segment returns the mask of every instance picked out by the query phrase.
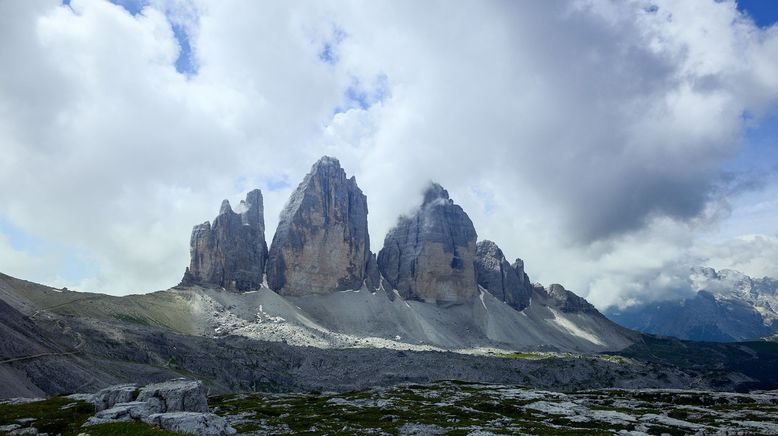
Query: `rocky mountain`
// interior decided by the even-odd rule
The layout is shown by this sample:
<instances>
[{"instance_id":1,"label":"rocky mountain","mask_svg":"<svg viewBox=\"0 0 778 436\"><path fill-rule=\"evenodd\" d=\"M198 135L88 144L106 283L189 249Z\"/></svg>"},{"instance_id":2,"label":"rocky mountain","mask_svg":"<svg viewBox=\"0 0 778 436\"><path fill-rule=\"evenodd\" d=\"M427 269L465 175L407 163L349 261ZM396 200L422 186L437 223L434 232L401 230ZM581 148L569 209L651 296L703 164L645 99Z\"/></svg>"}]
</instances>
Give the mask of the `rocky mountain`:
<instances>
[{"instance_id":1,"label":"rocky mountain","mask_svg":"<svg viewBox=\"0 0 778 436\"><path fill-rule=\"evenodd\" d=\"M367 277L368 264L372 261L367 223L368 210L366 197L359 188L354 177L348 178L336 158L324 157L316 162L292 195L280 216L279 224L272 242L267 263L267 276L270 287L282 295L320 294L360 288Z\"/></svg>"},{"instance_id":2,"label":"rocky mountain","mask_svg":"<svg viewBox=\"0 0 778 436\"><path fill-rule=\"evenodd\" d=\"M252 190L234 211L226 200L214 222L195 226L191 241L191 263L180 285L165 291L122 297L64 291L10 279L0 282L0 300L7 301L6 334L15 340L0 343L15 366L8 379L27 381L10 390L61 392L80 386L99 386L128 379L138 382L155 382L180 370L211 377L220 390L259 383L288 386L291 382L310 388L321 381L321 365L330 365L336 375L327 385L354 388L418 378L427 380L442 377L482 380L481 364L490 369L489 381L513 377L512 364L476 363L456 357L440 364L440 352L469 356L510 355L515 352L592 353L614 352L631 348L641 341L641 336L608 320L582 298L558 285L531 284L520 258L511 264L495 242L479 241L471 219L440 184L429 185L416 212L398 219L377 256L370 251L366 197L335 158L325 157L315 163L284 207L269 252L265 243L262 193ZM661 381L660 386L686 384L685 374L676 380ZM40 330L39 338L26 342L16 337ZM565 381L584 377L586 364L574 376L564 375ZM38 357L47 356L59 364L39 365ZM343 379L345 372L358 367L356 379ZM421 353L406 361L405 352ZM653 373L641 370L645 377L655 380ZM0 383L6 370L0 365Z\"/></svg>"},{"instance_id":3,"label":"rocky mountain","mask_svg":"<svg viewBox=\"0 0 778 436\"><path fill-rule=\"evenodd\" d=\"M208 222L194 226L191 237L190 246L191 262L184 275L183 284L205 284L219 286L228 290L245 291L256 289L262 284L268 250L264 234L265 230L262 192L258 188L248 193L245 200L240 203L237 213L233 211L228 200L223 201L218 215L214 220L212 225Z\"/></svg>"},{"instance_id":4,"label":"rocky mountain","mask_svg":"<svg viewBox=\"0 0 778 436\"><path fill-rule=\"evenodd\" d=\"M696 293L691 297L677 300L663 301L634 306L625 309L609 308L605 313L609 318L622 325L639 331L692 340L728 342L760 338L778 332L778 280L766 277L762 278L753 278L739 272L731 270L716 271L711 268L694 268L690 275L690 281Z\"/></svg>"},{"instance_id":5,"label":"rocky mountain","mask_svg":"<svg viewBox=\"0 0 778 436\"><path fill-rule=\"evenodd\" d=\"M412 346L421 349L474 349L488 346L502 349L600 351L624 348L634 340L634 335L610 322L584 300L559 285L531 284L520 258L511 265L495 242L477 242L477 233L470 218L441 185L433 183L425 190L420 207L409 216L402 216L387 235L378 256L371 254L367 218L367 202L354 177L348 178L337 159L325 156L316 162L286 203L264 265L262 225L261 194L254 190L235 214L226 202L212 227L207 224L195 227L192 240L192 264L183 282L191 333L208 336L236 335L306 346L339 347L358 345L394 348ZM218 290L247 291L244 296L234 292L222 293ZM268 284L260 283L264 266Z\"/></svg>"},{"instance_id":6,"label":"rocky mountain","mask_svg":"<svg viewBox=\"0 0 778 436\"><path fill-rule=\"evenodd\" d=\"M388 283L403 299L414 299L427 302L460 303L472 300L478 293L475 271L476 243L477 235L472 222L465 212L449 198L449 193L438 184L432 184L424 193L423 202L417 211L411 216L400 218L396 226L389 231L377 259L379 270Z\"/></svg>"},{"instance_id":7,"label":"rocky mountain","mask_svg":"<svg viewBox=\"0 0 778 436\"><path fill-rule=\"evenodd\" d=\"M533 286L530 282L528 275L524 272L524 262L520 259L516 259L513 265L508 262L500 248L493 241L486 240L477 242L476 250L475 265L478 284L500 300L518 310L522 310L528 306L533 292Z\"/></svg>"}]
</instances>

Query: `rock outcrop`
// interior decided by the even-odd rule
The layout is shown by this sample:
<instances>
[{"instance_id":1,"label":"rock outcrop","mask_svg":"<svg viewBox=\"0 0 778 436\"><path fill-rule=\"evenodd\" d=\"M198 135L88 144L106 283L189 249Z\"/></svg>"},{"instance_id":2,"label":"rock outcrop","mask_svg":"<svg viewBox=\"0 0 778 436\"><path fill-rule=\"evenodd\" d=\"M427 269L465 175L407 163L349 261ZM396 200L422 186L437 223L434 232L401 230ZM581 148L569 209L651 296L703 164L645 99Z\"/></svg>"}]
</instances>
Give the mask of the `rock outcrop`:
<instances>
[{"instance_id":1,"label":"rock outcrop","mask_svg":"<svg viewBox=\"0 0 778 436\"><path fill-rule=\"evenodd\" d=\"M137 394L138 389L136 385L132 384L125 384L123 385L117 385L108 387L101 390L94 394L90 399L98 412L108 409L119 403L126 403L132 401Z\"/></svg>"},{"instance_id":2,"label":"rock outcrop","mask_svg":"<svg viewBox=\"0 0 778 436\"><path fill-rule=\"evenodd\" d=\"M500 300L518 310L522 310L528 306L533 289L528 277L524 270L524 265L522 259L517 259L512 266L508 261L500 248L491 240L478 241L476 248L475 267L478 284Z\"/></svg>"},{"instance_id":3,"label":"rock outcrop","mask_svg":"<svg viewBox=\"0 0 778 436\"><path fill-rule=\"evenodd\" d=\"M142 421L166 430L190 434L214 436L233 435L237 431L229 426L225 419L209 412L206 393L202 381L178 379L148 385L142 388L137 388L133 385L119 385L106 388L93 395L90 401L97 406L97 413L88 419L84 426L123 421Z\"/></svg>"},{"instance_id":4,"label":"rock outcrop","mask_svg":"<svg viewBox=\"0 0 778 436\"><path fill-rule=\"evenodd\" d=\"M433 184L425 191L423 203L417 212L411 216L400 218L398 223L387 235L377 260L379 270L388 283L404 298L433 302L461 303L471 299L478 293L474 265L477 235L472 222L464 211L450 199L447 191L437 184Z\"/></svg>"},{"instance_id":5,"label":"rock outcrop","mask_svg":"<svg viewBox=\"0 0 778 436\"><path fill-rule=\"evenodd\" d=\"M348 178L337 159L325 156L315 163L291 197L281 214L278 226L271 245L267 265L267 277L269 286L282 295L321 294L344 290L361 288L366 277L366 270L371 256L367 223L367 199L359 188L354 177Z\"/></svg>"},{"instance_id":6,"label":"rock outcrop","mask_svg":"<svg viewBox=\"0 0 778 436\"><path fill-rule=\"evenodd\" d=\"M159 402L158 412L180 412L184 411L193 412L208 412L207 398L205 389L201 381L174 380L166 382L148 385L141 389L137 397L137 401L148 402Z\"/></svg>"},{"instance_id":7,"label":"rock outcrop","mask_svg":"<svg viewBox=\"0 0 778 436\"><path fill-rule=\"evenodd\" d=\"M187 285L194 284L215 285L234 291L247 291L259 288L262 282L268 252L264 234L265 230L263 211L263 198L260 190L256 189L247 194L246 199L240 203L237 212L233 211L228 201L223 200L219 214L214 220L212 226L208 221L193 228L190 245L191 263L185 272L182 284Z\"/></svg>"},{"instance_id":8,"label":"rock outcrop","mask_svg":"<svg viewBox=\"0 0 778 436\"><path fill-rule=\"evenodd\" d=\"M570 291L565 289L561 284L552 284L544 289L539 285L535 284L536 291L540 293L545 292L552 301L554 306L564 312L569 313L580 312L602 316L596 308L583 298Z\"/></svg>"}]
</instances>

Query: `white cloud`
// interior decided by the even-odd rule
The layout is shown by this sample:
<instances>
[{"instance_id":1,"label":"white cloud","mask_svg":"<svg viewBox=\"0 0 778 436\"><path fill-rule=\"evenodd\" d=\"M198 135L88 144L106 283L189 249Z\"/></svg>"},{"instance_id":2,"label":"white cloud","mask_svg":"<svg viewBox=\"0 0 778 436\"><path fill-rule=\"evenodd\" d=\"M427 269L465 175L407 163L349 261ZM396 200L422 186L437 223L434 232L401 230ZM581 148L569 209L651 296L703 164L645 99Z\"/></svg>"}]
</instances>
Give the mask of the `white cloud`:
<instances>
[{"instance_id":1,"label":"white cloud","mask_svg":"<svg viewBox=\"0 0 778 436\"><path fill-rule=\"evenodd\" d=\"M708 237L730 214L723 201L746 208L720 187L723 166L743 145L744 112L759 118L778 100L778 27L758 29L729 2L466 2L461 4L400 2L290 4L286 3L153 1L134 17L117 5L95 0L73 0L70 9L55 2L0 2L0 152L0 214L26 233L84 253L98 265L101 272L78 281L96 290L119 292L156 290L175 284L187 264L190 226L214 217L222 197L234 202L255 185L264 190L269 241L283 203L315 159L324 154L336 155L368 196L373 250L377 251L396 216L414 207L427 180L440 181L471 216L481 238L494 239L510 255L524 258L532 278L547 282L560 282L589 296L599 306L688 291L688 267L700 262L770 272L762 257L777 245L772 235L748 241L733 238L752 232L741 219L721 242ZM59 278L64 260L21 257L0 250L0 270L45 282ZM188 78L173 66L180 52L170 22L187 29L198 73ZM778 233L778 224L762 218L758 232ZM292 185L270 190L268 182L286 180ZM328 45L334 62L322 62L321 53ZM352 100L362 93L369 108Z\"/></svg>"}]
</instances>

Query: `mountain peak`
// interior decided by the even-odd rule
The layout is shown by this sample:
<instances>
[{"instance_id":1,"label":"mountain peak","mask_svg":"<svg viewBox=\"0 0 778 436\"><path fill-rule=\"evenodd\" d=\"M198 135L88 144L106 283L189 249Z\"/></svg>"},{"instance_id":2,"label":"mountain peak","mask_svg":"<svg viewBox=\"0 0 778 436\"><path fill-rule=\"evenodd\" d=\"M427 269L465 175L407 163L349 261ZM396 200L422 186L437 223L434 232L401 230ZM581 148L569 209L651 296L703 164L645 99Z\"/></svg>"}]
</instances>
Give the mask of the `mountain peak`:
<instances>
[{"instance_id":1,"label":"mountain peak","mask_svg":"<svg viewBox=\"0 0 778 436\"><path fill-rule=\"evenodd\" d=\"M435 182L433 182L425 189L424 193L423 206L434 202L437 200L443 200L450 201L449 195L448 191L439 184Z\"/></svg>"},{"instance_id":2,"label":"mountain peak","mask_svg":"<svg viewBox=\"0 0 778 436\"><path fill-rule=\"evenodd\" d=\"M523 263L510 264L497 244L489 240L484 240L477 243L475 261L476 275L478 284L498 299L518 310L522 310L529 305L533 289L529 279L523 268Z\"/></svg>"},{"instance_id":3,"label":"mountain peak","mask_svg":"<svg viewBox=\"0 0 778 436\"><path fill-rule=\"evenodd\" d=\"M318 170L323 168L342 169L339 161L337 158L325 155L320 158L312 167L311 172L314 173Z\"/></svg>"},{"instance_id":4,"label":"mountain peak","mask_svg":"<svg viewBox=\"0 0 778 436\"><path fill-rule=\"evenodd\" d=\"M211 225L204 223L193 228L190 243L191 262L181 282L185 284L195 283L219 286L232 291L249 291L260 287L267 256L267 245L265 241L262 195L260 190L256 189L248 193L245 200L241 201L238 213L233 211L228 200L222 201L219 213Z\"/></svg>"},{"instance_id":5,"label":"mountain peak","mask_svg":"<svg viewBox=\"0 0 778 436\"><path fill-rule=\"evenodd\" d=\"M229 200L225 199L224 199L221 204L220 208L219 215L223 215L228 213L232 213L233 211L230 204Z\"/></svg>"},{"instance_id":6,"label":"mountain peak","mask_svg":"<svg viewBox=\"0 0 778 436\"><path fill-rule=\"evenodd\" d=\"M324 156L314 164L292 195L281 213L278 226L271 245L267 269L267 276L270 287L283 295L320 294L360 288L365 278L365 272L370 256L367 223L367 200L353 177L348 179L338 160L332 157Z\"/></svg>"},{"instance_id":7,"label":"mountain peak","mask_svg":"<svg viewBox=\"0 0 778 436\"><path fill-rule=\"evenodd\" d=\"M379 253L377 262L381 272L391 286L399 292L402 297L432 302L461 303L472 299L477 294L477 285L475 279L475 256L477 235L472 222L465 212L449 198L448 192L436 183L432 183L425 192L422 205L413 216L400 219L395 227L386 235L383 248Z\"/></svg>"}]
</instances>

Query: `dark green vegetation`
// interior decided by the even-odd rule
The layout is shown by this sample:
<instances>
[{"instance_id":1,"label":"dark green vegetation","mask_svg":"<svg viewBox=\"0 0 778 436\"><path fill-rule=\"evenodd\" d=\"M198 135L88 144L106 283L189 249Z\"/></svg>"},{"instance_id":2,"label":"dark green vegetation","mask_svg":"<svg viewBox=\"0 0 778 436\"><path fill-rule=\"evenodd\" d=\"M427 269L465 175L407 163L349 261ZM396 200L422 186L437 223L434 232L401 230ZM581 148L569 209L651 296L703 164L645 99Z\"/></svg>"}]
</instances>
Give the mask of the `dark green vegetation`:
<instances>
[{"instance_id":1,"label":"dark green vegetation","mask_svg":"<svg viewBox=\"0 0 778 436\"><path fill-rule=\"evenodd\" d=\"M95 414L95 408L91 403L69 399L65 397L54 397L45 400L21 404L0 404L0 426L17 424L24 428L35 428L38 432L65 436L76 435L86 431L92 436L136 436L148 435L171 436L180 435L178 433L162 430L156 427L140 422L128 422L101 424L88 427L88 431L80 426L91 416Z\"/></svg>"},{"instance_id":2,"label":"dark green vegetation","mask_svg":"<svg viewBox=\"0 0 778 436\"><path fill-rule=\"evenodd\" d=\"M18 420L29 418L34 419L28 425L37 429L42 432L54 435L59 434L67 435L80 433L80 425L96 412L93 405L82 401L76 401L61 397L55 397L42 401L23 404L0 404L0 425L16 424Z\"/></svg>"},{"instance_id":3,"label":"dark green vegetation","mask_svg":"<svg viewBox=\"0 0 778 436\"><path fill-rule=\"evenodd\" d=\"M714 387L725 385L729 382L725 376L726 373L737 372L750 377L753 381L742 382L736 385L736 391L745 392L756 389L775 389L778 385L778 343L765 341L742 342L737 343L693 342L671 338L643 335L639 341L622 351L613 354L657 364L672 366L688 371L696 371L706 376L712 383Z\"/></svg>"},{"instance_id":4,"label":"dark green vegetation","mask_svg":"<svg viewBox=\"0 0 778 436\"><path fill-rule=\"evenodd\" d=\"M474 431L487 431L498 434L612 434L621 430L635 430L650 433L688 434L700 431L711 432L726 429L753 434L774 434L778 429L774 417L778 411L778 393L747 395L691 391L647 390L595 390L569 394L505 386L454 382L439 382L428 384L412 384L343 393L271 394L227 395L210 398L210 403L215 412L226 417L239 432L251 434L319 433L372 434L468 434Z\"/></svg>"}]
</instances>

